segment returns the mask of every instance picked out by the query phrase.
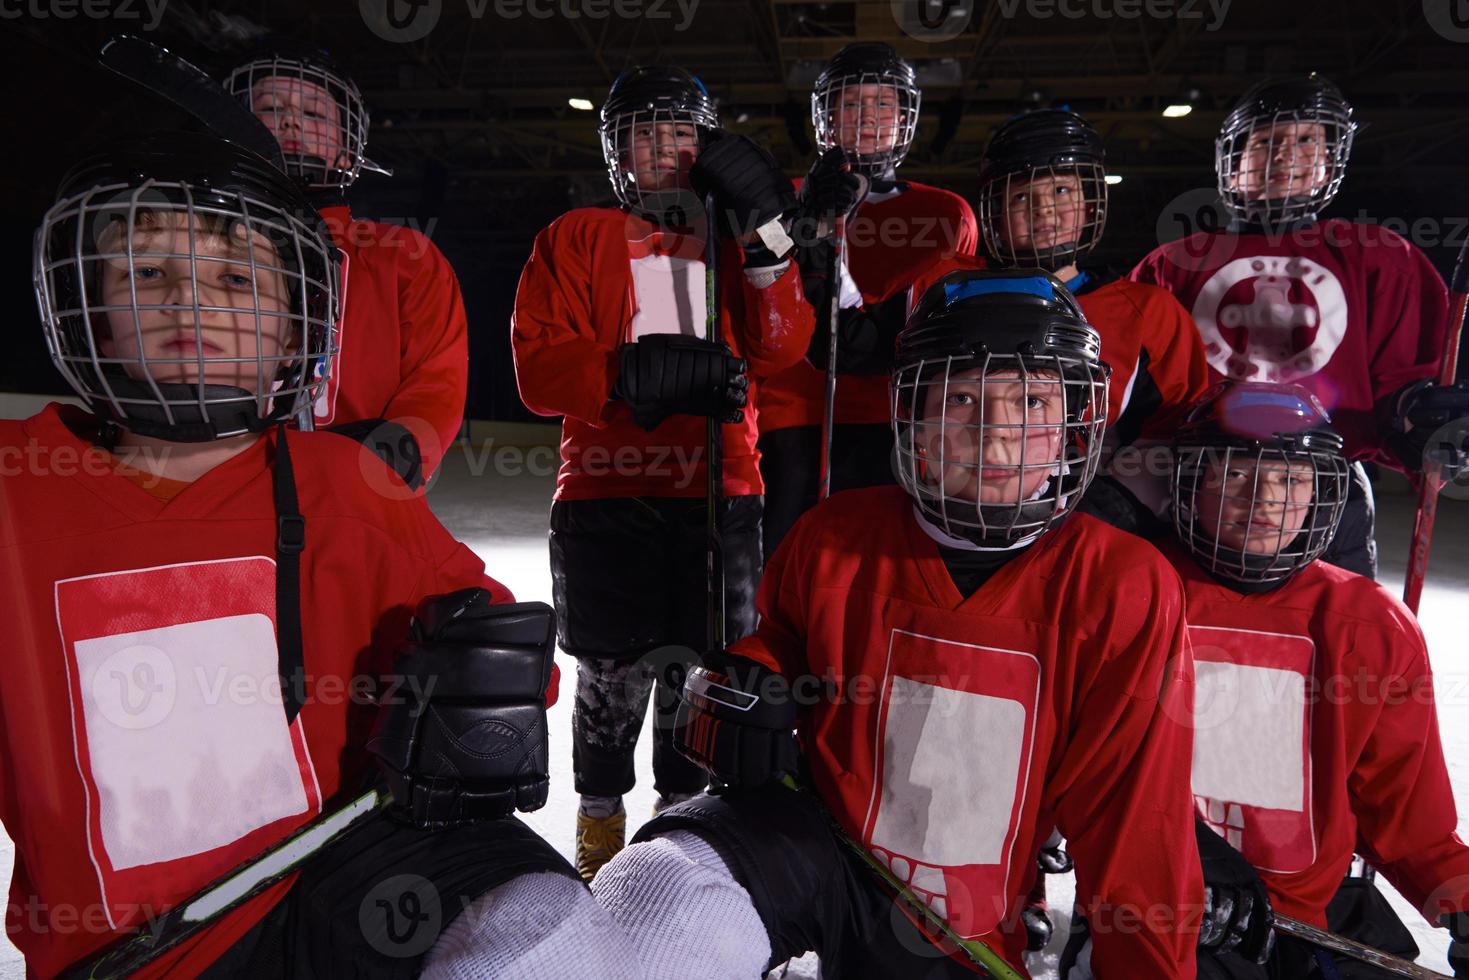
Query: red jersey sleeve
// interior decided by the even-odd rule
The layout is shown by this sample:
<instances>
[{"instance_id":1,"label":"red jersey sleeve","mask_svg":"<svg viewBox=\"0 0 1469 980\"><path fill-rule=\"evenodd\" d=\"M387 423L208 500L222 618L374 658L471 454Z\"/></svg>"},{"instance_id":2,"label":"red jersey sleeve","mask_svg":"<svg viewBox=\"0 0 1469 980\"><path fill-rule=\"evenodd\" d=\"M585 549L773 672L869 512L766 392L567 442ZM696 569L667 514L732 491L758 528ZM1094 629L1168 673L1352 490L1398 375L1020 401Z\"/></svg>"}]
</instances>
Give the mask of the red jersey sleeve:
<instances>
[{"instance_id":1,"label":"red jersey sleeve","mask_svg":"<svg viewBox=\"0 0 1469 980\"><path fill-rule=\"evenodd\" d=\"M462 423L468 379L467 323L459 283L450 263L426 236L403 228L409 239L404 245L405 260L398 264L401 329L400 384L384 411L387 419L423 419L437 435L437 446L424 446L424 474L435 472L444 452L457 436Z\"/></svg>"},{"instance_id":2,"label":"red jersey sleeve","mask_svg":"<svg viewBox=\"0 0 1469 980\"><path fill-rule=\"evenodd\" d=\"M1192 660L1183 616L1184 602L1178 577L1160 561L1134 569L1136 594L1150 597L1144 605L1118 602L1100 620L1096 646L1113 653L1090 680L1079 684L1068 747L1050 779L1056 794L1056 822L1076 863L1077 896L1094 928L1093 970L1101 978L1132 977L1193 978L1203 884L1196 849L1190 780L1192 757ZM1142 616L1125 611L1142 608Z\"/></svg>"},{"instance_id":3,"label":"red jersey sleeve","mask_svg":"<svg viewBox=\"0 0 1469 980\"><path fill-rule=\"evenodd\" d=\"M758 378L769 377L802 360L809 346L816 319L805 298L799 271L793 261L771 285L757 289L743 273L738 274L739 289L733 294L726 288L726 301L735 297L739 307L730 319L739 333L739 353L748 361L750 374Z\"/></svg>"},{"instance_id":4,"label":"red jersey sleeve","mask_svg":"<svg viewBox=\"0 0 1469 980\"><path fill-rule=\"evenodd\" d=\"M1377 650L1357 648L1365 661L1392 665L1390 674L1370 689L1378 711L1355 727L1367 736L1349 776L1348 787L1360 838L1359 849L1433 923L1442 912L1469 910L1469 849L1456 833L1457 817L1453 794L1441 743L1427 651L1421 631L1405 607L1384 593L1384 599L1395 606L1392 625L1382 631L1358 629L1356 643Z\"/></svg>"},{"instance_id":5,"label":"red jersey sleeve","mask_svg":"<svg viewBox=\"0 0 1469 980\"><path fill-rule=\"evenodd\" d=\"M1434 376L1442 353L1448 303L1447 287L1425 255L1415 246L1386 228L1376 227L1369 232L1380 237L1378 243L1365 242L1360 254L1373 260L1367 274L1369 302L1367 311L1368 343L1373 400L1378 405L1405 385Z\"/></svg>"},{"instance_id":6,"label":"red jersey sleeve","mask_svg":"<svg viewBox=\"0 0 1469 980\"><path fill-rule=\"evenodd\" d=\"M1158 410L1144 421L1140 430L1143 438L1170 439L1192 405L1206 392L1210 385L1209 367L1198 331L1191 316L1171 293L1161 288L1147 290L1137 313L1147 328L1145 346L1150 359L1147 370L1157 387L1161 400Z\"/></svg>"},{"instance_id":7,"label":"red jersey sleeve","mask_svg":"<svg viewBox=\"0 0 1469 980\"><path fill-rule=\"evenodd\" d=\"M519 282L512 319L512 348L520 397L530 410L544 416L564 415L593 426L603 425L609 417L609 397L618 369L617 348L598 339L592 320L590 285L592 272L588 253L560 240L567 234L565 217L552 223L538 235Z\"/></svg>"}]
</instances>

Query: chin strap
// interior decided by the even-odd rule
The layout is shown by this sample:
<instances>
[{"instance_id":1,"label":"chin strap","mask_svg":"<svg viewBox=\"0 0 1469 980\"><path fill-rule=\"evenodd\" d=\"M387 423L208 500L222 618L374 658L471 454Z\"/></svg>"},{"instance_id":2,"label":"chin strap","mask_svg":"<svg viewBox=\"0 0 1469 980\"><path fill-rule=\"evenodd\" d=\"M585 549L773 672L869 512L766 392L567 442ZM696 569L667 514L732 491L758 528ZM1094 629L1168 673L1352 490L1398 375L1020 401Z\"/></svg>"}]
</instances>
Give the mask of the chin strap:
<instances>
[{"instance_id":1,"label":"chin strap","mask_svg":"<svg viewBox=\"0 0 1469 980\"><path fill-rule=\"evenodd\" d=\"M300 557L305 545L306 520L300 512L289 449L286 426L282 424L276 430L275 457L272 477L277 533L275 546L276 562L276 625L280 684L287 724L292 724L303 706L305 694L300 592Z\"/></svg>"}]
</instances>

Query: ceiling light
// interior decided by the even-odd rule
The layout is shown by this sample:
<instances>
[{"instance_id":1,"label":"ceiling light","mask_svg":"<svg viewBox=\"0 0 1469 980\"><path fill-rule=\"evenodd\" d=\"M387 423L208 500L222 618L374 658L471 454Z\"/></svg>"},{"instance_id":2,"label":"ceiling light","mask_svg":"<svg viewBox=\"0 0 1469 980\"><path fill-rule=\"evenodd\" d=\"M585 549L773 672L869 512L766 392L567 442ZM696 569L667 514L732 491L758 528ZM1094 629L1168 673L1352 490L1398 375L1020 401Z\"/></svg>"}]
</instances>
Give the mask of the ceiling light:
<instances>
[{"instance_id":1,"label":"ceiling light","mask_svg":"<svg viewBox=\"0 0 1469 980\"><path fill-rule=\"evenodd\" d=\"M567 101L569 106L574 109L581 111L592 111L595 107L592 101L586 98L574 97L570 97Z\"/></svg>"},{"instance_id":2,"label":"ceiling light","mask_svg":"<svg viewBox=\"0 0 1469 980\"><path fill-rule=\"evenodd\" d=\"M1108 185L1113 185L1120 184L1123 180L1122 175L1116 174L1105 174L1105 183Z\"/></svg>"},{"instance_id":3,"label":"ceiling light","mask_svg":"<svg viewBox=\"0 0 1469 980\"><path fill-rule=\"evenodd\" d=\"M1181 118L1187 116L1192 112L1193 108L1192 104L1182 103L1174 103L1166 106L1162 111L1163 118Z\"/></svg>"}]
</instances>

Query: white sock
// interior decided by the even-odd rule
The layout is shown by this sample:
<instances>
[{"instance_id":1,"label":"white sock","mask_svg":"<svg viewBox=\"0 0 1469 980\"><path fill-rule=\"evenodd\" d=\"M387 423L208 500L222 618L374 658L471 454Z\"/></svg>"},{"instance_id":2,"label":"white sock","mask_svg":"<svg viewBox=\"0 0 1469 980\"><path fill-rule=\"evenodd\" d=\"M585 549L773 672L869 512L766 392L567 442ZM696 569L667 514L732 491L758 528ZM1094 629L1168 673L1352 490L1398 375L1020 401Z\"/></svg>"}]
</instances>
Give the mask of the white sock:
<instances>
[{"instance_id":1,"label":"white sock","mask_svg":"<svg viewBox=\"0 0 1469 980\"><path fill-rule=\"evenodd\" d=\"M649 978L709 976L727 980L748 980L762 976L771 954L769 937L748 893L735 879L724 861L707 841L692 832L680 830L625 848L600 870L592 885L592 892L632 942Z\"/></svg>"},{"instance_id":2,"label":"white sock","mask_svg":"<svg viewBox=\"0 0 1469 980\"><path fill-rule=\"evenodd\" d=\"M425 958L422 977L428 980L640 980L644 975L631 941L581 883L554 872L536 872L513 878L470 903L440 936Z\"/></svg>"}]
</instances>

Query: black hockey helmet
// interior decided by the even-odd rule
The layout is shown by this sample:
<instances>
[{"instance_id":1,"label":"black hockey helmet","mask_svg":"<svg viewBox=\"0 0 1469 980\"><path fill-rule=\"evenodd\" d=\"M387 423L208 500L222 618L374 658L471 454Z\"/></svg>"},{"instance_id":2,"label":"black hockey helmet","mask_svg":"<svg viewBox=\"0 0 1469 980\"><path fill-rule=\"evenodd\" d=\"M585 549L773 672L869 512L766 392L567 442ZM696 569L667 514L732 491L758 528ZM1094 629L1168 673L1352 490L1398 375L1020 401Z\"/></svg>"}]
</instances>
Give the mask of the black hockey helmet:
<instances>
[{"instance_id":1,"label":"black hockey helmet","mask_svg":"<svg viewBox=\"0 0 1469 980\"><path fill-rule=\"evenodd\" d=\"M343 190L354 183L364 170L389 176L392 172L365 157L371 118L358 86L325 50L288 38L272 38L224 78L224 88L252 109L280 140L295 138L300 145L294 148L281 147L288 173L310 190Z\"/></svg>"},{"instance_id":2,"label":"black hockey helmet","mask_svg":"<svg viewBox=\"0 0 1469 980\"><path fill-rule=\"evenodd\" d=\"M160 133L117 142L73 168L61 182L56 202L46 213L34 240L33 277L51 358L70 385L98 415L136 433L181 442L199 442L256 431L309 410L329 373L336 345L341 260L318 213L293 181L258 155L208 133Z\"/></svg>"},{"instance_id":3,"label":"black hockey helmet","mask_svg":"<svg viewBox=\"0 0 1469 980\"><path fill-rule=\"evenodd\" d=\"M1105 228L1107 201L1104 146L1100 135L1084 118L1066 109L1040 109L1013 118L1000 127L991 138L981 161L978 221L989 254L998 264L1008 267L1036 267L1054 272L1076 262L1098 244ZM1012 210L1023 219L1026 230L1050 220L1071 220L1075 226L1071 234L1062 236L1060 227L1047 244L1011 241L1007 231ZM1051 191L1042 197L1027 191L1036 181L1052 181ZM1055 183L1065 180L1065 193L1078 195L1068 206Z\"/></svg>"},{"instance_id":4,"label":"black hockey helmet","mask_svg":"<svg viewBox=\"0 0 1469 980\"><path fill-rule=\"evenodd\" d=\"M1219 192L1227 209L1238 219L1272 223L1314 218L1339 192L1357 126L1352 120L1353 107L1336 85L1317 73L1304 76L1270 79L1257 83L1244 93L1226 116L1216 142L1216 168Z\"/></svg>"},{"instance_id":5,"label":"black hockey helmet","mask_svg":"<svg viewBox=\"0 0 1469 980\"><path fill-rule=\"evenodd\" d=\"M1008 549L1031 542L1072 510L1097 470L1107 411L1107 369L1100 359L1100 339L1071 294L1053 276L1033 271L962 270L949 274L926 290L898 337L890 394L899 481L927 519L951 536L985 548Z\"/></svg>"},{"instance_id":6,"label":"black hockey helmet","mask_svg":"<svg viewBox=\"0 0 1469 980\"><path fill-rule=\"evenodd\" d=\"M818 149L823 152L840 145L851 155L853 169L870 178L889 178L906 156L914 138L922 97L913 66L899 56L891 45L881 42L857 42L842 48L826 65L814 83L811 99L811 113ZM863 86L882 86L892 89L892 106L863 99L857 91ZM883 120L884 111L892 114L891 120Z\"/></svg>"},{"instance_id":7,"label":"black hockey helmet","mask_svg":"<svg viewBox=\"0 0 1469 980\"><path fill-rule=\"evenodd\" d=\"M1326 411L1308 389L1292 384L1226 381L1212 388L1190 412L1174 439L1175 464L1171 479L1173 522L1178 538L1206 571L1223 580L1250 585L1274 585L1285 581L1324 553L1336 532L1346 500L1349 473L1341 436L1332 428Z\"/></svg>"},{"instance_id":8,"label":"black hockey helmet","mask_svg":"<svg viewBox=\"0 0 1469 980\"><path fill-rule=\"evenodd\" d=\"M608 174L618 200L628 208L659 223L677 222L674 215L686 213L690 208L699 206L689 189L684 147L695 152L706 143L709 132L719 127L716 104L699 78L681 68L668 66L642 66L625 70L613 83L600 113L599 133ZM657 141L660 146L672 145L677 158L675 165L666 168L655 153L651 171L640 174L634 169L634 136L640 129L655 137L659 124L693 127L692 138L682 139L675 133L666 133Z\"/></svg>"}]
</instances>

